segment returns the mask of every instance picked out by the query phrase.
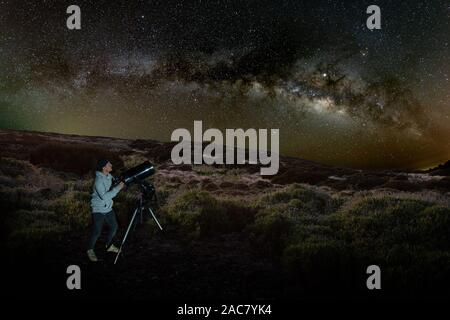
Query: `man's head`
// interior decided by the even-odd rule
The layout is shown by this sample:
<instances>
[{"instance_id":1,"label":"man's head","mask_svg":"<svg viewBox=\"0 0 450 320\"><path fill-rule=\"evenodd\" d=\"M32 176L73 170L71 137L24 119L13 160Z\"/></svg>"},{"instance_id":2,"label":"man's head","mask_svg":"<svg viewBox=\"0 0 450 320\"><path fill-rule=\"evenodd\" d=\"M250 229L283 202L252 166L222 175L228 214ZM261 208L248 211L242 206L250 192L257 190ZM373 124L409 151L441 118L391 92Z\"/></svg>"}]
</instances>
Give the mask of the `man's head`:
<instances>
[{"instance_id":1,"label":"man's head","mask_svg":"<svg viewBox=\"0 0 450 320\"><path fill-rule=\"evenodd\" d=\"M102 159L98 161L96 170L101 172L106 175L112 171L112 165L109 161L105 159Z\"/></svg>"}]
</instances>

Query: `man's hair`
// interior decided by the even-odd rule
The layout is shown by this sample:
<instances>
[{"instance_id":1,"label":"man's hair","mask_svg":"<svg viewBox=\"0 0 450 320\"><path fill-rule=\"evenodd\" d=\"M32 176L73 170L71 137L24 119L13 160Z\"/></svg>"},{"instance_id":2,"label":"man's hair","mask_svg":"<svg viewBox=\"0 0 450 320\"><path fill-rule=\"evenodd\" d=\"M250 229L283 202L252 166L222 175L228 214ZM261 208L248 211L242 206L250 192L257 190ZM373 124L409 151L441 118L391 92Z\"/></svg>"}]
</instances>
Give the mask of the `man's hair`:
<instances>
[{"instance_id":1,"label":"man's hair","mask_svg":"<svg viewBox=\"0 0 450 320\"><path fill-rule=\"evenodd\" d=\"M103 169L103 167L105 167L109 161L105 159L101 159L99 160L98 161L96 167L96 171L100 171L100 173Z\"/></svg>"}]
</instances>

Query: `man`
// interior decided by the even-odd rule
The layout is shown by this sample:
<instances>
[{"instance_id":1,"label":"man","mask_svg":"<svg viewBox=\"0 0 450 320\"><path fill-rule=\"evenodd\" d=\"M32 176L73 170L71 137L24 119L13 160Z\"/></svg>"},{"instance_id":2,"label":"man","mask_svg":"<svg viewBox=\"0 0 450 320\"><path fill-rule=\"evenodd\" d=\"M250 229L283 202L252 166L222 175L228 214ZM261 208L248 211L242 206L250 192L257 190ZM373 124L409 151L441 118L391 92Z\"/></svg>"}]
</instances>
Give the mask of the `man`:
<instances>
[{"instance_id":1,"label":"man","mask_svg":"<svg viewBox=\"0 0 450 320\"><path fill-rule=\"evenodd\" d=\"M87 254L89 259L94 262L98 261L94 248L97 240L101 233L105 220L109 227L109 231L107 239L106 250L109 252L118 252L118 248L112 243L112 241L117 231L117 223L115 214L112 208L113 204L113 199L124 186L124 183L122 182L110 190L113 178L110 173L112 170L112 164L107 160L100 160L97 164L95 181L93 187L93 191L91 201L93 224L92 232L89 240Z\"/></svg>"}]
</instances>

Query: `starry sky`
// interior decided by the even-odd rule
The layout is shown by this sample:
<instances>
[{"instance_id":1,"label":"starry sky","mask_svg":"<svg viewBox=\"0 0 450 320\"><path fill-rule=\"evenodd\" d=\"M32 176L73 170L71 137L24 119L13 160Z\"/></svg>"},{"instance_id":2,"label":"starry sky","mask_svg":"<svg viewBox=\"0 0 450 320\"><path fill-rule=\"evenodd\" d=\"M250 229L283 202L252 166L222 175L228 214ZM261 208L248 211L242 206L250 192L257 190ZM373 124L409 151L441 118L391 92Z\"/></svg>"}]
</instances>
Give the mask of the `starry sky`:
<instances>
[{"instance_id":1,"label":"starry sky","mask_svg":"<svg viewBox=\"0 0 450 320\"><path fill-rule=\"evenodd\" d=\"M157 1L46 1L42 0L26 1L0 0L0 128L5 128L132 138L145 138L169 141L172 131L178 128L193 129L193 120L203 120L203 128L280 128L280 153L334 165L362 168L382 168L423 169L450 160L450 2L446 0L415 1L383 0L339 0L233 1L229 0ZM370 31L366 26L366 9L371 3L381 7L382 29ZM71 3L81 7L81 30L68 30L66 9Z\"/></svg>"}]
</instances>

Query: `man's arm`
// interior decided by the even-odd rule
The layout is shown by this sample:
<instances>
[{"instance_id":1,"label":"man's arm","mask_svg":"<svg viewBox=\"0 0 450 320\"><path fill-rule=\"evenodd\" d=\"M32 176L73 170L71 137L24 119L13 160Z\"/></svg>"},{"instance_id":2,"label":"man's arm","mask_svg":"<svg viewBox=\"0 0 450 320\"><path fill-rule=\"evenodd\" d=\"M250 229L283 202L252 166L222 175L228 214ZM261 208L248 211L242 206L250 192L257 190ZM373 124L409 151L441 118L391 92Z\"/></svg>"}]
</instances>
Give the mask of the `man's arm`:
<instances>
[{"instance_id":1,"label":"man's arm","mask_svg":"<svg viewBox=\"0 0 450 320\"><path fill-rule=\"evenodd\" d=\"M109 191L107 191L104 185L100 180L96 180L94 186L97 193L102 200L112 200L118 193L121 189L122 187L120 184L113 188Z\"/></svg>"}]
</instances>

